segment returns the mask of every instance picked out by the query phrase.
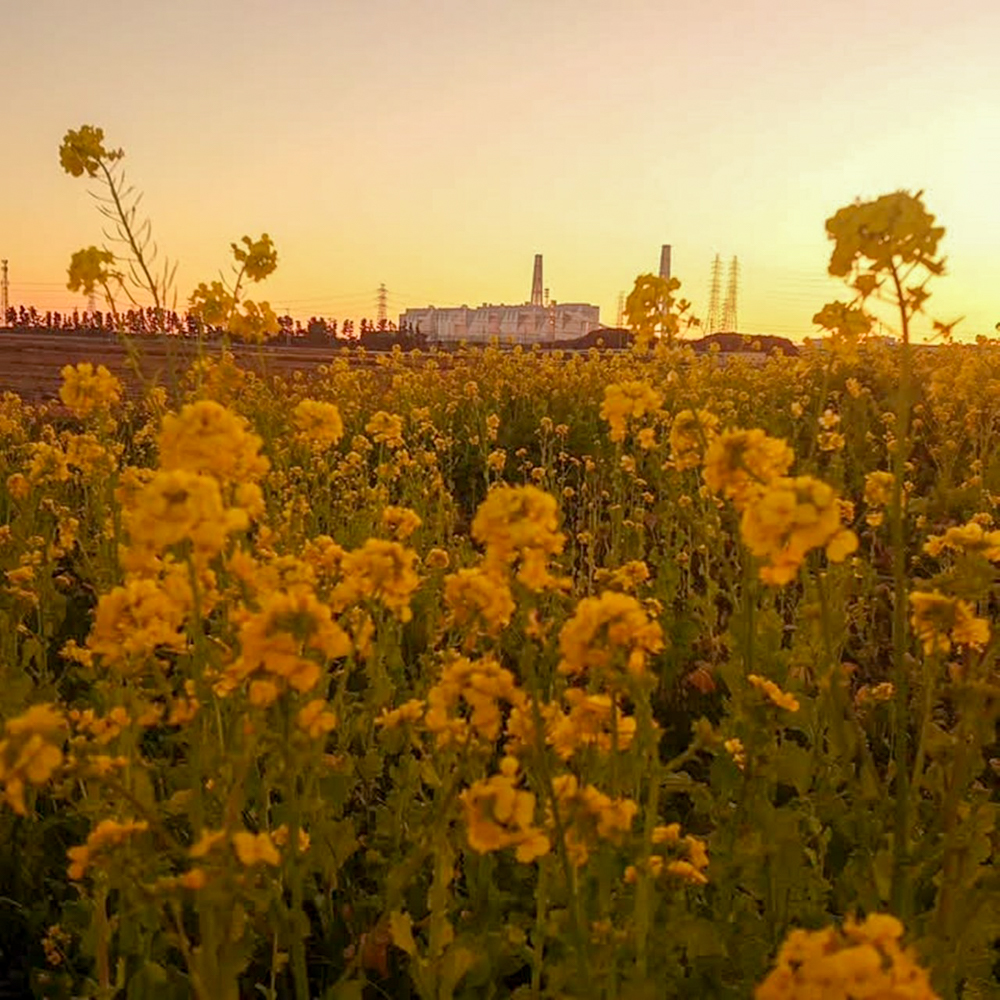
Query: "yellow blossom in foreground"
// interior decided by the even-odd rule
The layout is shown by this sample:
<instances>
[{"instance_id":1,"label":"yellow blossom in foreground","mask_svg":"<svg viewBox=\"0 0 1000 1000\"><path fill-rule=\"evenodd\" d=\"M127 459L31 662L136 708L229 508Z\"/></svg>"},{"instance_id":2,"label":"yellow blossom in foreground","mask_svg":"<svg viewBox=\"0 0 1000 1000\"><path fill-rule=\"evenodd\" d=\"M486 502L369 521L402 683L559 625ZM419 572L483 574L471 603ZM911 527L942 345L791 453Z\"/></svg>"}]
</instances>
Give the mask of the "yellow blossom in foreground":
<instances>
[{"instance_id":1,"label":"yellow blossom in foreground","mask_svg":"<svg viewBox=\"0 0 1000 1000\"><path fill-rule=\"evenodd\" d=\"M987 619L975 617L973 606L965 600L948 597L936 591L917 591L910 593L911 616L910 621L916 635L921 641L925 654L930 655L939 652L945 654L951 650L952 644L980 649L984 647L991 637Z\"/></svg>"},{"instance_id":2,"label":"yellow blossom in foreground","mask_svg":"<svg viewBox=\"0 0 1000 1000\"><path fill-rule=\"evenodd\" d=\"M602 752L607 753L613 750L624 751L630 746L635 735L637 725L634 717L628 714L606 694L589 694L578 688L569 688L563 696L570 707L566 714L553 705L546 714L546 740L563 760L568 760L577 752L588 747L595 747Z\"/></svg>"},{"instance_id":3,"label":"yellow blossom in foreground","mask_svg":"<svg viewBox=\"0 0 1000 1000\"><path fill-rule=\"evenodd\" d=\"M795 712L799 710L800 704L794 696L783 691L771 680L755 674L751 674L746 678L750 684L767 696L769 700L779 707Z\"/></svg>"},{"instance_id":4,"label":"yellow blossom in foreground","mask_svg":"<svg viewBox=\"0 0 1000 1000\"><path fill-rule=\"evenodd\" d=\"M157 580L132 577L99 598L93 626L87 640L87 648L91 654L99 656L105 665L127 669L159 650L181 651L188 642L183 628L190 606L190 591L186 600L177 593L172 593Z\"/></svg>"},{"instance_id":5,"label":"yellow blossom in foreground","mask_svg":"<svg viewBox=\"0 0 1000 1000\"><path fill-rule=\"evenodd\" d=\"M255 702L264 707L278 697L280 682L301 693L311 691L321 679L321 661L337 659L351 655L352 643L344 629L334 620L330 606L320 600L309 590L300 589L290 592L274 591L264 595L258 612L246 615L239 632L242 654L226 671L217 693L226 694L241 681L257 672L264 675L255 679L259 685L256 689ZM310 657L309 653L318 654L320 662Z\"/></svg>"},{"instance_id":6,"label":"yellow blossom in foreground","mask_svg":"<svg viewBox=\"0 0 1000 1000\"><path fill-rule=\"evenodd\" d=\"M521 563L517 578L533 590L556 585L557 581L549 574L547 566L550 557L562 552L565 537L558 529L558 505L553 496L533 486L518 487L503 485L492 489L480 505L472 522L471 532L474 539L486 548L485 563L488 569L502 571L519 559Z\"/></svg>"},{"instance_id":7,"label":"yellow blossom in foreground","mask_svg":"<svg viewBox=\"0 0 1000 1000\"><path fill-rule=\"evenodd\" d=\"M292 414L292 420L298 432L297 438L306 443L319 447L331 447L337 444L343 436L344 429L340 411L336 405L328 402L310 399L303 399L296 406Z\"/></svg>"},{"instance_id":8,"label":"yellow blossom in foreground","mask_svg":"<svg viewBox=\"0 0 1000 1000\"><path fill-rule=\"evenodd\" d=\"M738 510L743 510L766 487L774 480L785 475L794 460L794 453L784 440L770 437L761 429L737 429L726 431L713 438L705 454L703 476L707 486L731 499Z\"/></svg>"},{"instance_id":9,"label":"yellow blossom in foreground","mask_svg":"<svg viewBox=\"0 0 1000 1000\"><path fill-rule=\"evenodd\" d=\"M726 751L740 770L744 770L746 761L745 748L742 742L739 738L731 738L725 740L723 746Z\"/></svg>"},{"instance_id":10,"label":"yellow blossom in foreground","mask_svg":"<svg viewBox=\"0 0 1000 1000\"><path fill-rule=\"evenodd\" d=\"M501 702L517 706L525 705L525 697L510 671L501 667L492 656L474 660L464 657L455 657L444 665L437 683L430 688L427 697L427 710L424 722L428 730L435 734L439 747L454 743L465 744L474 734L487 741L494 741L499 737L502 721ZM464 708L468 708L469 718L465 718Z\"/></svg>"},{"instance_id":11,"label":"yellow blossom in foreground","mask_svg":"<svg viewBox=\"0 0 1000 1000\"><path fill-rule=\"evenodd\" d=\"M552 786L558 807L565 840L566 851L573 865L579 867L585 863L598 839L618 843L631 828L639 806L632 800L623 798L613 799L592 785L582 785L574 774L563 774L552 778ZM554 813L549 808L548 823L550 831L555 829Z\"/></svg>"},{"instance_id":12,"label":"yellow blossom in foreground","mask_svg":"<svg viewBox=\"0 0 1000 1000\"><path fill-rule=\"evenodd\" d=\"M528 864L550 851L550 842L545 833L533 825L536 802L534 794L519 789L518 761L509 755L500 762L500 772L487 779L476 782L461 793L460 798L464 810L469 846L478 853L486 853L513 847L518 861Z\"/></svg>"},{"instance_id":13,"label":"yellow blossom in foreground","mask_svg":"<svg viewBox=\"0 0 1000 1000\"><path fill-rule=\"evenodd\" d=\"M18 815L26 815L27 811L24 796L26 785L40 786L48 782L64 760L62 748L66 725L63 713L47 702L33 706L20 716L8 720L5 726L5 738L0 741L0 783L3 787L3 799Z\"/></svg>"},{"instance_id":14,"label":"yellow blossom in foreground","mask_svg":"<svg viewBox=\"0 0 1000 1000\"><path fill-rule=\"evenodd\" d=\"M449 610L448 623L450 627L461 628L469 627L469 632L465 646L470 649L479 634L495 636L510 623L516 607L514 599L505 576L479 568L466 568L446 576L444 582L444 599Z\"/></svg>"},{"instance_id":15,"label":"yellow blossom in foreground","mask_svg":"<svg viewBox=\"0 0 1000 1000\"><path fill-rule=\"evenodd\" d=\"M104 819L90 833L84 845L69 848L67 852L70 862L67 873L70 879L78 881L84 878L88 869L110 848L117 847L126 842L134 835L148 830L148 822L127 820L122 823L111 819Z\"/></svg>"},{"instance_id":16,"label":"yellow blossom in foreground","mask_svg":"<svg viewBox=\"0 0 1000 1000\"><path fill-rule=\"evenodd\" d=\"M600 416L610 424L610 439L615 442L624 441L631 418L641 418L648 413L656 412L662 404L662 395L645 382L637 381L629 381L605 386L604 397L600 410Z\"/></svg>"},{"instance_id":17,"label":"yellow blossom in foreground","mask_svg":"<svg viewBox=\"0 0 1000 1000\"><path fill-rule=\"evenodd\" d=\"M90 362L81 362L75 366L66 365L61 371L63 381L59 391L60 399L75 416L84 418L97 411L105 411L120 400L122 387L120 382L103 364L96 367Z\"/></svg>"},{"instance_id":18,"label":"yellow blossom in foreground","mask_svg":"<svg viewBox=\"0 0 1000 1000\"><path fill-rule=\"evenodd\" d=\"M333 730L337 724L336 716L325 699L313 699L300 710L297 716L297 723L311 738L316 739Z\"/></svg>"},{"instance_id":19,"label":"yellow blossom in foreground","mask_svg":"<svg viewBox=\"0 0 1000 1000\"><path fill-rule=\"evenodd\" d=\"M383 709L375 721L376 725L386 729L396 728L402 724L419 722L423 716L426 703L420 699L410 699L398 708L393 710Z\"/></svg>"},{"instance_id":20,"label":"yellow blossom in foreground","mask_svg":"<svg viewBox=\"0 0 1000 1000\"><path fill-rule=\"evenodd\" d=\"M395 541L370 538L360 548L346 553L341 560L342 582L336 589L333 600L343 608L362 599L378 600L404 622L412 618L410 600L420 581L414 569L418 556L416 552Z\"/></svg>"},{"instance_id":21,"label":"yellow blossom in foreground","mask_svg":"<svg viewBox=\"0 0 1000 1000\"><path fill-rule=\"evenodd\" d=\"M247 513L239 508L228 508L224 506L218 482L213 477L180 469L157 472L135 499L135 506L127 512L126 520L133 543L142 549L157 553L177 544L190 542L197 554L214 555L224 548L228 534L247 528L249 521Z\"/></svg>"},{"instance_id":22,"label":"yellow blossom in foreground","mask_svg":"<svg viewBox=\"0 0 1000 1000\"><path fill-rule=\"evenodd\" d=\"M400 448L404 445L403 432L403 418L398 415L379 410L375 413L364 427L366 431L376 443L383 444L390 448Z\"/></svg>"},{"instance_id":23,"label":"yellow blossom in foreground","mask_svg":"<svg viewBox=\"0 0 1000 1000\"><path fill-rule=\"evenodd\" d=\"M447 569L450 564L450 557L447 551L440 548L434 547L429 550L424 559L424 564L428 569L435 570Z\"/></svg>"},{"instance_id":24,"label":"yellow blossom in foreground","mask_svg":"<svg viewBox=\"0 0 1000 1000\"><path fill-rule=\"evenodd\" d=\"M839 562L856 549L858 544L856 535L841 525L842 512L835 491L826 484L810 476L791 478L780 477L772 480L764 490L745 506L741 519L741 534L751 553L768 561L760 570L760 578L771 585L783 585L793 580L808 553L812 548L824 547L830 561Z\"/></svg>"},{"instance_id":25,"label":"yellow blossom in foreground","mask_svg":"<svg viewBox=\"0 0 1000 1000\"><path fill-rule=\"evenodd\" d=\"M200 400L183 406L179 414L165 414L158 440L161 468L165 470L181 470L212 475L224 483L255 481L268 471L270 464L267 458L259 454L262 439L250 430L247 420L212 400Z\"/></svg>"},{"instance_id":26,"label":"yellow blossom in foreground","mask_svg":"<svg viewBox=\"0 0 1000 1000\"><path fill-rule=\"evenodd\" d=\"M663 634L659 623L650 620L639 601L630 595L605 590L599 597L581 599L574 614L561 629L559 643L561 658L559 665L560 672L573 675L589 671L596 672L608 671L614 667L616 659L621 661L620 668L637 677L645 672L647 657L663 650Z\"/></svg>"},{"instance_id":27,"label":"yellow blossom in foreground","mask_svg":"<svg viewBox=\"0 0 1000 1000\"><path fill-rule=\"evenodd\" d=\"M680 470L701 466L706 447L716 435L719 419L709 411L701 409L694 411L686 409L678 412L672 421L670 433L671 459L675 468Z\"/></svg>"},{"instance_id":28,"label":"yellow blossom in foreground","mask_svg":"<svg viewBox=\"0 0 1000 1000\"><path fill-rule=\"evenodd\" d=\"M405 541L422 524L422 520L416 512L410 508L398 506L389 506L382 511L381 522L384 528L398 541Z\"/></svg>"},{"instance_id":29,"label":"yellow blossom in foreground","mask_svg":"<svg viewBox=\"0 0 1000 1000\"><path fill-rule=\"evenodd\" d=\"M979 554L992 562L1000 562L1000 531L986 531L979 522L972 520L964 525L948 528L943 535L931 535L924 544L924 552L936 557L946 550L961 553Z\"/></svg>"},{"instance_id":30,"label":"yellow blossom in foreground","mask_svg":"<svg viewBox=\"0 0 1000 1000\"><path fill-rule=\"evenodd\" d=\"M912 953L901 948L902 924L889 914L871 914L862 923L848 918L841 929L830 927L818 931L792 930L779 950L774 969L755 990L755 1000L802 1000L815 997L831 1000L940 1000L931 986L927 972L917 964Z\"/></svg>"},{"instance_id":31,"label":"yellow blossom in foreground","mask_svg":"<svg viewBox=\"0 0 1000 1000\"><path fill-rule=\"evenodd\" d=\"M276 847L270 835L266 832L255 834L245 830L234 833L231 838L233 847L240 862L247 867L252 867L264 864L276 867L280 865L281 859Z\"/></svg>"}]
</instances>

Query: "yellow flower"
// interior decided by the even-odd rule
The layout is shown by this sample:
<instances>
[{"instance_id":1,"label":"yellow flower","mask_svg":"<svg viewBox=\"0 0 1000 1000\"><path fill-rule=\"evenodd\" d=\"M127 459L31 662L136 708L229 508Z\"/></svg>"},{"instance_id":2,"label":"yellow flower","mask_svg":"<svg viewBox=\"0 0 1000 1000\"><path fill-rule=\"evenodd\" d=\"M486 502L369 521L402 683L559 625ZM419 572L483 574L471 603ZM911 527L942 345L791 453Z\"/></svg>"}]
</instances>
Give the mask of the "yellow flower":
<instances>
[{"instance_id":1,"label":"yellow flower","mask_svg":"<svg viewBox=\"0 0 1000 1000\"><path fill-rule=\"evenodd\" d=\"M603 401L600 410L600 416L610 424L610 439L615 442L622 442L626 435L630 420L634 418L639 419L647 414L658 411L662 403L662 395L656 391L647 383L639 381L629 381L605 386Z\"/></svg>"},{"instance_id":2,"label":"yellow flower","mask_svg":"<svg viewBox=\"0 0 1000 1000\"><path fill-rule=\"evenodd\" d=\"M972 520L963 525L948 528L943 535L931 535L924 545L924 551L933 556L938 556L945 550L962 553L980 554L992 562L1000 562L1000 531L986 531L979 522Z\"/></svg>"},{"instance_id":3,"label":"yellow flower","mask_svg":"<svg viewBox=\"0 0 1000 1000\"><path fill-rule=\"evenodd\" d=\"M986 619L975 617L974 610L970 603L961 599L950 598L935 590L930 592L914 591L908 596L911 607L911 624L917 637L921 640L925 654L931 655L937 652L946 654L950 651L953 643L960 646L965 645L978 649L984 648L990 637L990 628Z\"/></svg>"},{"instance_id":4,"label":"yellow flower","mask_svg":"<svg viewBox=\"0 0 1000 1000\"><path fill-rule=\"evenodd\" d=\"M87 640L87 647L91 654L101 657L105 664L125 669L160 649L178 651L186 648L187 640L183 630L187 614L190 609L190 590L185 594L170 591L158 580L133 577L99 598L93 626Z\"/></svg>"},{"instance_id":5,"label":"yellow flower","mask_svg":"<svg viewBox=\"0 0 1000 1000\"><path fill-rule=\"evenodd\" d=\"M334 729L337 724L337 718L325 699L313 699L300 710L297 716L297 724L313 739L319 738Z\"/></svg>"},{"instance_id":6,"label":"yellow flower","mask_svg":"<svg viewBox=\"0 0 1000 1000\"><path fill-rule=\"evenodd\" d=\"M560 583L548 573L548 558L561 552L566 538L558 529L558 505L553 496L533 486L514 486L502 485L493 488L479 507L473 520L471 529L472 537L486 548L485 563L488 569L502 571L520 559L517 579L533 590L556 586Z\"/></svg>"},{"instance_id":7,"label":"yellow flower","mask_svg":"<svg viewBox=\"0 0 1000 1000\"><path fill-rule=\"evenodd\" d=\"M780 948L773 970L755 990L755 1000L797 1000L808 997L821 997L825 1000L855 1000L862 997L872 1000L941 1000L932 988L927 972L917 964L912 953L899 945L904 929L896 918L888 914L870 914L863 923L848 917L841 929L830 927L817 931L793 929Z\"/></svg>"},{"instance_id":8,"label":"yellow flower","mask_svg":"<svg viewBox=\"0 0 1000 1000\"><path fill-rule=\"evenodd\" d=\"M216 847L224 843L228 839L229 835L226 830L207 830L203 829L201 835L198 840L189 850L190 857L195 858L205 857L209 853Z\"/></svg>"},{"instance_id":9,"label":"yellow flower","mask_svg":"<svg viewBox=\"0 0 1000 1000\"><path fill-rule=\"evenodd\" d=\"M447 551L436 547L429 550L424 560L424 565L429 569L433 570L446 569L450 564L450 557Z\"/></svg>"},{"instance_id":10,"label":"yellow flower","mask_svg":"<svg viewBox=\"0 0 1000 1000\"><path fill-rule=\"evenodd\" d=\"M742 537L753 554L769 561L760 570L761 579L772 585L783 585L793 579L811 549L825 546L827 556L832 562L841 561L858 547L855 534L841 525L842 511L833 488L808 475L792 478L777 477L744 508L740 524Z\"/></svg>"},{"instance_id":11,"label":"yellow flower","mask_svg":"<svg viewBox=\"0 0 1000 1000\"><path fill-rule=\"evenodd\" d=\"M502 724L501 702L520 707L525 706L525 696L518 687L512 673L499 665L492 656L476 660L460 657L451 658L443 667L437 682L428 691L424 724L430 732L434 733L439 746L468 742L474 734L490 742L498 738ZM463 713L468 710L468 719Z\"/></svg>"},{"instance_id":12,"label":"yellow flower","mask_svg":"<svg viewBox=\"0 0 1000 1000\"><path fill-rule=\"evenodd\" d=\"M261 865L280 866L281 858L270 835L265 831L255 835L247 830L235 832L231 838L234 849L240 862L246 867L252 867Z\"/></svg>"},{"instance_id":13,"label":"yellow flower","mask_svg":"<svg viewBox=\"0 0 1000 1000\"><path fill-rule=\"evenodd\" d=\"M181 469L157 472L136 498L135 505L125 516L133 543L155 553L189 540L198 554L215 555L225 546L227 534L247 528L249 519L244 509L224 507L218 481L212 477Z\"/></svg>"},{"instance_id":14,"label":"yellow flower","mask_svg":"<svg viewBox=\"0 0 1000 1000\"><path fill-rule=\"evenodd\" d=\"M742 430L728 430L713 438L705 453L703 477L709 488L730 498L738 510L742 510L774 480L786 473L794 460L794 453L784 441L770 436L760 429Z\"/></svg>"},{"instance_id":15,"label":"yellow flower","mask_svg":"<svg viewBox=\"0 0 1000 1000\"><path fill-rule=\"evenodd\" d=\"M518 862L529 863L549 852L551 846L548 837L533 825L536 802L534 794L517 788L519 780L517 759L507 756L500 762L500 772L485 780L478 781L462 792L460 798L464 809L469 846L478 853L486 853L513 847Z\"/></svg>"},{"instance_id":16,"label":"yellow flower","mask_svg":"<svg viewBox=\"0 0 1000 1000\"><path fill-rule=\"evenodd\" d=\"M648 655L660 652L663 648L663 633L658 623L650 620L639 601L627 594L605 591L599 597L581 599L574 614L561 629L559 643L561 658L559 665L560 672L573 675L585 672L607 672L614 668L616 660L632 676L644 674Z\"/></svg>"},{"instance_id":17,"label":"yellow flower","mask_svg":"<svg viewBox=\"0 0 1000 1000\"><path fill-rule=\"evenodd\" d=\"M400 448L404 446L403 431L403 420L401 416L380 410L375 413L365 426L366 431L376 443L383 444L390 448Z\"/></svg>"},{"instance_id":18,"label":"yellow flower","mask_svg":"<svg viewBox=\"0 0 1000 1000\"><path fill-rule=\"evenodd\" d=\"M337 406L331 403L310 399L304 399L298 403L293 411L292 420L298 431L297 437L306 443L320 447L331 447L337 444L343 436L344 430L340 412Z\"/></svg>"},{"instance_id":19,"label":"yellow flower","mask_svg":"<svg viewBox=\"0 0 1000 1000\"><path fill-rule=\"evenodd\" d=\"M103 364L95 367L89 362L81 362L75 366L67 365L61 371L63 382L59 391L60 398L75 416L84 418L96 411L105 411L120 400L122 386L120 382Z\"/></svg>"},{"instance_id":20,"label":"yellow flower","mask_svg":"<svg viewBox=\"0 0 1000 1000\"><path fill-rule=\"evenodd\" d=\"M755 674L750 674L747 679L751 685L766 695L769 700L777 706L792 712L799 711L800 704L794 696L783 691L771 680Z\"/></svg>"},{"instance_id":21,"label":"yellow flower","mask_svg":"<svg viewBox=\"0 0 1000 1000\"><path fill-rule=\"evenodd\" d=\"M404 723L415 723L420 721L423 716L426 703L420 699L411 699L395 710L383 709L374 722L378 726L387 729L393 729Z\"/></svg>"},{"instance_id":22,"label":"yellow flower","mask_svg":"<svg viewBox=\"0 0 1000 1000\"><path fill-rule=\"evenodd\" d=\"M382 524L397 541L405 541L422 524L422 520L416 512L410 508L398 506L388 506L382 511L381 520Z\"/></svg>"},{"instance_id":23,"label":"yellow flower","mask_svg":"<svg viewBox=\"0 0 1000 1000\"><path fill-rule=\"evenodd\" d=\"M479 568L459 569L444 578L444 598L449 611L448 626L460 628L472 625L466 644L470 648L478 634L495 636L509 624L515 610L515 602L505 577Z\"/></svg>"},{"instance_id":24,"label":"yellow flower","mask_svg":"<svg viewBox=\"0 0 1000 1000\"><path fill-rule=\"evenodd\" d=\"M268 471L270 464L267 458L259 453L262 443L261 438L250 430L246 420L213 400L200 400L184 406L178 414L165 414L158 440L160 467L164 470L179 470L212 475L223 483L255 482Z\"/></svg>"},{"instance_id":25,"label":"yellow flower","mask_svg":"<svg viewBox=\"0 0 1000 1000\"><path fill-rule=\"evenodd\" d=\"M378 600L404 622L411 620L410 598L420 582L414 568L418 553L394 541L370 538L360 548L342 555L340 566L344 578L334 592L333 598L339 606L345 607L362 599Z\"/></svg>"},{"instance_id":26,"label":"yellow flower","mask_svg":"<svg viewBox=\"0 0 1000 1000\"><path fill-rule=\"evenodd\" d=\"M581 749L593 747L604 753L627 750L634 738L637 724L635 718L629 715L606 694L588 694L578 688L569 688L563 696L571 708L567 714L550 704L549 711L544 713L546 725L546 739L561 759L568 760Z\"/></svg>"},{"instance_id":27,"label":"yellow flower","mask_svg":"<svg viewBox=\"0 0 1000 1000\"><path fill-rule=\"evenodd\" d=\"M84 878L88 869L99 860L101 855L111 848L124 844L134 835L148 830L148 822L127 820L122 822L106 819L99 822L89 835L84 845L69 848L67 854L71 862L68 869L68 875L71 880L78 881Z\"/></svg>"},{"instance_id":28,"label":"yellow flower","mask_svg":"<svg viewBox=\"0 0 1000 1000\"><path fill-rule=\"evenodd\" d=\"M670 434L671 460L675 468L679 470L696 467L701 464L706 447L716 435L719 421L715 415L703 409L695 411L687 409L678 412L672 421Z\"/></svg>"},{"instance_id":29,"label":"yellow flower","mask_svg":"<svg viewBox=\"0 0 1000 1000\"><path fill-rule=\"evenodd\" d=\"M266 676L255 678L258 685L268 682L272 685L285 684L301 693L313 690L322 675L320 662L349 656L352 650L352 643L347 633L333 618L331 607L320 601L309 589L299 588L293 591L272 591L263 595L259 612L246 614L239 630L241 655L226 671L217 694L227 693L242 680L259 671ZM268 705L277 697L278 687L259 686L254 689L258 704ZM311 652L322 657L319 663L307 656Z\"/></svg>"},{"instance_id":30,"label":"yellow flower","mask_svg":"<svg viewBox=\"0 0 1000 1000\"><path fill-rule=\"evenodd\" d=\"M638 810L637 804L628 798L613 799L592 785L582 785L574 774L563 774L552 778L552 787L558 806L565 839L566 850L572 864L576 867L583 865L598 840L607 840L617 844L629 832ZM554 816L550 807L548 818L549 830L554 828Z\"/></svg>"},{"instance_id":31,"label":"yellow flower","mask_svg":"<svg viewBox=\"0 0 1000 1000\"><path fill-rule=\"evenodd\" d=\"M86 173L91 177L95 177L104 165L111 164L124 156L122 149L108 150L103 146L104 133L102 128L83 124L79 130L68 130L60 147L60 163L64 170L76 178Z\"/></svg>"}]
</instances>

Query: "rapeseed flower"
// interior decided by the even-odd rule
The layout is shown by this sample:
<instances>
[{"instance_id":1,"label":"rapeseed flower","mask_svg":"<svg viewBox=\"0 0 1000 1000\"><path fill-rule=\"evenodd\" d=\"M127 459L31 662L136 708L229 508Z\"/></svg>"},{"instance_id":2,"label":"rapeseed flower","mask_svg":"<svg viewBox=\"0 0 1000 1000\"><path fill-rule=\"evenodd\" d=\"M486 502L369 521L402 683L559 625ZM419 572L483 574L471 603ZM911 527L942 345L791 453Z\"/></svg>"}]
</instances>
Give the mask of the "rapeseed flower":
<instances>
[{"instance_id":1,"label":"rapeseed flower","mask_svg":"<svg viewBox=\"0 0 1000 1000\"><path fill-rule=\"evenodd\" d=\"M742 536L752 554L768 561L760 570L760 578L770 584L779 586L788 583L795 577L808 552L814 548L825 547L827 556L831 561L839 562L856 549L858 544L856 534L841 525L842 511L835 492L830 486L810 476L791 478L781 477L771 480L743 510L740 527Z\"/></svg>"},{"instance_id":2,"label":"rapeseed flower","mask_svg":"<svg viewBox=\"0 0 1000 1000\"><path fill-rule=\"evenodd\" d=\"M948 597L935 590L930 592L924 591L914 591L908 596L911 607L911 624L927 655L950 652L952 645L967 646L977 649L983 648L990 639L990 628L987 619L975 617L973 606L965 600Z\"/></svg>"},{"instance_id":3,"label":"rapeseed flower","mask_svg":"<svg viewBox=\"0 0 1000 1000\"><path fill-rule=\"evenodd\" d=\"M674 467L678 470L694 468L702 464L706 448L711 440L716 436L719 418L705 409L695 410L685 409L678 412L673 418L669 437L671 449L671 460Z\"/></svg>"},{"instance_id":4,"label":"rapeseed flower","mask_svg":"<svg viewBox=\"0 0 1000 1000\"><path fill-rule=\"evenodd\" d=\"M96 367L90 362L80 362L76 366L66 365L61 372L63 381L59 391L59 397L75 417L85 418L96 412L105 412L121 398L122 384L103 364Z\"/></svg>"},{"instance_id":5,"label":"rapeseed flower","mask_svg":"<svg viewBox=\"0 0 1000 1000\"><path fill-rule=\"evenodd\" d=\"M918 965L912 952L901 947L903 925L890 914L871 914L862 922L848 918L841 928L829 927L816 931L795 928L788 934L777 955L775 968L755 990L755 1000L797 1000L808 997L822 997L826 1000L901 1000L940 1000L931 986L927 972Z\"/></svg>"},{"instance_id":6,"label":"rapeseed flower","mask_svg":"<svg viewBox=\"0 0 1000 1000\"><path fill-rule=\"evenodd\" d=\"M465 816L469 846L478 853L487 853L513 847L518 862L529 863L548 853L551 846L549 839L542 830L534 826L536 803L535 795L517 787L520 781L518 761L508 755L500 761L500 772L487 779L475 782L460 794Z\"/></svg>"},{"instance_id":7,"label":"rapeseed flower","mask_svg":"<svg viewBox=\"0 0 1000 1000\"><path fill-rule=\"evenodd\" d=\"M737 509L742 511L776 478L784 476L794 460L794 454L785 441L771 437L759 429L744 430L738 429L723 432L712 439L705 453L703 475L705 482L711 490L722 493L732 500Z\"/></svg>"},{"instance_id":8,"label":"rapeseed flower","mask_svg":"<svg viewBox=\"0 0 1000 1000\"><path fill-rule=\"evenodd\" d=\"M581 599L573 615L560 630L559 645L561 656L558 669L564 674L575 675L588 672L598 674L609 680L616 665L634 677L640 677L645 673L647 657L663 650L663 634L660 625L649 618L640 602L630 595L606 590L598 597Z\"/></svg>"}]
</instances>

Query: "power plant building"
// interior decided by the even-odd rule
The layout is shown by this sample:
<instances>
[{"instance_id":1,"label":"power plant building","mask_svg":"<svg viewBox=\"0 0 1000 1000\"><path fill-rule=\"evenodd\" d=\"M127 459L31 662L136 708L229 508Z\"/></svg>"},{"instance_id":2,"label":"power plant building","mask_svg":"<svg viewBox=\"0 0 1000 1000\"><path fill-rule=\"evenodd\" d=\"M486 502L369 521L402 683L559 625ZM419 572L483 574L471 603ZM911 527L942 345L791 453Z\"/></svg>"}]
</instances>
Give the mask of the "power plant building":
<instances>
[{"instance_id":1,"label":"power plant building","mask_svg":"<svg viewBox=\"0 0 1000 1000\"><path fill-rule=\"evenodd\" d=\"M551 343L579 338L600 327L599 306L582 303L546 303L547 293L542 286L542 256L535 255L531 301L520 305L486 304L476 307L437 308L433 306L407 310L400 315L400 328L418 331L424 335L429 343L486 343L493 341L526 345Z\"/></svg>"}]
</instances>

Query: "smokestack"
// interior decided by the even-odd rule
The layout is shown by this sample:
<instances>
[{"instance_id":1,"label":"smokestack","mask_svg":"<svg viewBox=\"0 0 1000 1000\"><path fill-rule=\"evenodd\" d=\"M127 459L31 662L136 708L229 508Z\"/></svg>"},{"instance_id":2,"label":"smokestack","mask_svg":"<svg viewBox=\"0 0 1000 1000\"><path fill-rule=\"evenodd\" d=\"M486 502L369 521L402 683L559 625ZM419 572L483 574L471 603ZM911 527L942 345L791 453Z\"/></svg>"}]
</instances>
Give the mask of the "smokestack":
<instances>
[{"instance_id":1,"label":"smokestack","mask_svg":"<svg viewBox=\"0 0 1000 1000\"><path fill-rule=\"evenodd\" d=\"M671 276L671 245L662 245L661 250L659 276L668 280Z\"/></svg>"},{"instance_id":2,"label":"smokestack","mask_svg":"<svg viewBox=\"0 0 1000 1000\"><path fill-rule=\"evenodd\" d=\"M543 306L543 279L542 254L536 254L534 258L534 264L531 297L531 305Z\"/></svg>"}]
</instances>

